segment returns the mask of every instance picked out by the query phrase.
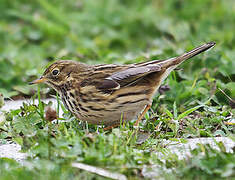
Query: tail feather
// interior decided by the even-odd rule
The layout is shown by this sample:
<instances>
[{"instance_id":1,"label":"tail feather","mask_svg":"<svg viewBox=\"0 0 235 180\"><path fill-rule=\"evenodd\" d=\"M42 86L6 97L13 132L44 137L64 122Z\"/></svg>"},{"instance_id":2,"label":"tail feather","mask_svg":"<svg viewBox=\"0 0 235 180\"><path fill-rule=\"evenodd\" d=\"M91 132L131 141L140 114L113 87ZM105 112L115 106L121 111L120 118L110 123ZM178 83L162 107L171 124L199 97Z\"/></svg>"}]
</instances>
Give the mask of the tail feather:
<instances>
[{"instance_id":1,"label":"tail feather","mask_svg":"<svg viewBox=\"0 0 235 180\"><path fill-rule=\"evenodd\" d=\"M175 67L182 63L182 62L195 56L213 47L217 43L213 42L209 42L209 43L204 44L196 48L177 57L173 58L163 61L160 63L158 64L160 65L164 68L168 68L172 66L176 66Z\"/></svg>"}]
</instances>

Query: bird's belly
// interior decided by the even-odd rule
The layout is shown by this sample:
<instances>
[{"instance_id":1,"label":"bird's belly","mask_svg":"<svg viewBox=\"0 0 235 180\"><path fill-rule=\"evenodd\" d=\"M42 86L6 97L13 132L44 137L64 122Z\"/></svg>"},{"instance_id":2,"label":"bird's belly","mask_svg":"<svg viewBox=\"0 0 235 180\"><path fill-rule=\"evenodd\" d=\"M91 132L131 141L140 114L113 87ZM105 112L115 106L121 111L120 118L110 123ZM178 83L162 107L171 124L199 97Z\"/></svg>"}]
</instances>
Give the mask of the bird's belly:
<instances>
[{"instance_id":1,"label":"bird's belly","mask_svg":"<svg viewBox=\"0 0 235 180\"><path fill-rule=\"evenodd\" d=\"M129 88L124 88L115 92L99 101L94 102L91 100L85 103L83 108L87 110L85 111L80 111L82 112L76 116L81 120L89 122L87 123L106 125L116 125L120 123L120 121L129 121L136 118L139 114L145 107L147 104L151 104L151 100L149 98L149 94L142 91L137 88L133 88L127 87Z\"/></svg>"},{"instance_id":2,"label":"bird's belly","mask_svg":"<svg viewBox=\"0 0 235 180\"><path fill-rule=\"evenodd\" d=\"M121 122L127 122L131 120L136 119L139 114L144 108L147 104L147 102L145 102L140 105L136 106L137 105L131 107L125 108L128 110L120 109L107 109L107 111L97 112L99 111L90 111L89 113L79 114L75 114L79 119L83 121L87 121L88 123L100 125L109 125L107 126L115 125L119 124L121 120Z\"/></svg>"},{"instance_id":3,"label":"bird's belly","mask_svg":"<svg viewBox=\"0 0 235 180\"><path fill-rule=\"evenodd\" d=\"M76 99L70 96L71 92L66 92L62 94L62 98L63 102L67 109L75 115L79 120L86 121L91 124L108 125L116 125L120 123L120 121L129 121L136 118L140 112L144 109L147 104L151 104L149 97L149 94L143 92L133 88L131 92L129 92L125 89L122 90L107 97L105 96L95 96L95 94L91 94L87 93L85 98L84 96L80 99ZM89 95L92 96L93 97L89 97Z\"/></svg>"}]
</instances>

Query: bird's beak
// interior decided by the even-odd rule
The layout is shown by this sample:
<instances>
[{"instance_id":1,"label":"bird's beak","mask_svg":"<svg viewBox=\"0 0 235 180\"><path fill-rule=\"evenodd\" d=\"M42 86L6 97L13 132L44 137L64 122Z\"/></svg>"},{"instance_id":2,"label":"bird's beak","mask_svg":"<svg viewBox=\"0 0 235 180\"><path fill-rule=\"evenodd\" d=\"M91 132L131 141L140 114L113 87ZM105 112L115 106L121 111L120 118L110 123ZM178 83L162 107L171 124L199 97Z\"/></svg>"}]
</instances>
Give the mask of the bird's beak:
<instances>
[{"instance_id":1,"label":"bird's beak","mask_svg":"<svg viewBox=\"0 0 235 180\"><path fill-rule=\"evenodd\" d=\"M47 79L43 76L39 77L41 78L35 80L31 82L29 82L29 85L37 84L42 83L44 83Z\"/></svg>"}]
</instances>

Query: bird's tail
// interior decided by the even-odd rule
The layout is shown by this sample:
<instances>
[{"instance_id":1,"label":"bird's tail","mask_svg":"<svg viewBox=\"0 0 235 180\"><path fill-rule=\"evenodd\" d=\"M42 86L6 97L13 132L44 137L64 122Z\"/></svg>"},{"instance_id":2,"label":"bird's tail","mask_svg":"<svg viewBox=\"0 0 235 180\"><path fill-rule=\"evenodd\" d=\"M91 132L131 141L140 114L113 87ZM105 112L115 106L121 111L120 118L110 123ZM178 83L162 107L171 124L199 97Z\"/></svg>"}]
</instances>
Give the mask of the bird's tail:
<instances>
[{"instance_id":1,"label":"bird's tail","mask_svg":"<svg viewBox=\"0 0 235 180\"><path fill-rule=\"evenodd\" d=\"M205 44L204 44L196 48L177 57L165 60L157 64L161 65L159 64L161 64L162 67L168 69L166 68L177 66L182 63L182 62L195 56L215 46L216 43L214 42L210 42Z\"/></svg>"}]
</instances>

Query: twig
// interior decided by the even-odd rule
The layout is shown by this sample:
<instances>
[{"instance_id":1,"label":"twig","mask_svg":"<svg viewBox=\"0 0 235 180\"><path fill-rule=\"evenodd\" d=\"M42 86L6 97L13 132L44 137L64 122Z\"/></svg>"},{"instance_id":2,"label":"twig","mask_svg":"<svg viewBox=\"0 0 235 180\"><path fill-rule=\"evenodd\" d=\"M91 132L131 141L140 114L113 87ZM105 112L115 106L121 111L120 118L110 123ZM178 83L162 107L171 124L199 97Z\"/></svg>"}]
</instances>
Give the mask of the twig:
<instances>
[{"instance_id":1,"label":"twig","mask_svg":"<svg viewBox=\"0 0 235 180\"><path fill-rule=\"evenodd\" d=\"M231 101L231 102L235 103L235 100L234 100L230 97L220 88L217 88Z\"/></svg>"},{"instance_id":2,"label":"twig","mask_svg":"<svg viewBox=\"0 0 235 180\"><path fill-rule=\"evenodd\" d=\"M112 179L123 180L127 180L126 176L122 174L116 173L111 172L101 168L96 167L81 163L72 163L72 167L78 168L84 170L88 171L89 172L97 174L101 176L107 177Z\"/></svg>"}]
</instances>

